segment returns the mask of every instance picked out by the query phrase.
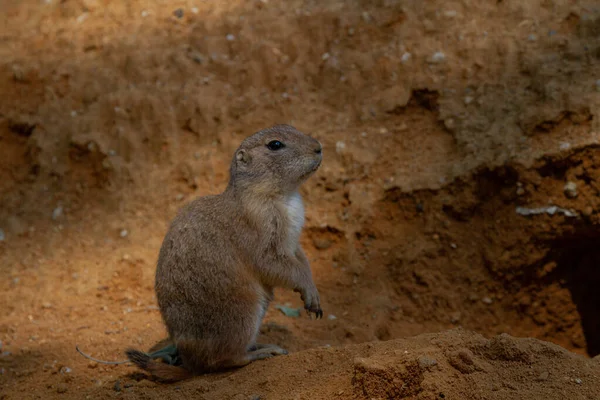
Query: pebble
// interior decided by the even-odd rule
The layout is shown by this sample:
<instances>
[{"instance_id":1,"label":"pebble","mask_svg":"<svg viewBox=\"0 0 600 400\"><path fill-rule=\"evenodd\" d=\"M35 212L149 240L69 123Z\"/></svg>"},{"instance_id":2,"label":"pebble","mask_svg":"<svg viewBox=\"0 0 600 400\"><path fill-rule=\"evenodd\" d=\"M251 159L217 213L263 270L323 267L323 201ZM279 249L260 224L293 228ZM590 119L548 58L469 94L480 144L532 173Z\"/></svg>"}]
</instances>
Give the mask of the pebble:
<instances>
[{"instance_id":1,"label":"pebble","mask_svg":"<svg viewBox=\"0 0 600 400\"><path fill-rule=\"evenodd\" d=\"M129 233L128 230L124 229L120 231L120 236L123 238L127 237Z\"/></svg>"},{"instance_id":2,"label":"pebble","mask_svg":"<svg viewBox=\"0 0 600 400\"><path fill-rule=\"evenodd\" d=\"M61 374L68 373L72 372L72 369L68 367L64 366L60 369L60 372Z\"/></svg>"},{"instance_id":3,"label":"pebble","mask_svg":"<svg viewBox=\"0 0 600 400\"><path fill-rule=\"evenodd\" d=\"M565 195L569 198L573 198L577 197L578 193L577 192L577 184L574 182L570 181L565 184L563 191L564 190Z\"/></svg>"},{"instance_id":4,"label":"pebble","mask_svg":"<svg viewBox=\"0 0 600 400\"><path fill-rule=\"evenodd\" d=\"M146 17L150 14L149 13L147 10L142 10L141 12L141 16L145 18Z\"/></svg>"},{"instance_id":5,"label":"pebble","mask_svg":"<svg viewBox=\"0 0 600 400\"><path fill-rule=\"evenodd\" d=\"M537 378L538 381L543 381L547 380L549 376L549 372L545 371L541 373Z\"/></svg>"},{"instance_id":6,"label":"pebble","mask_svg":"<svg viewBox=\"0 0 600 400\"><path fill-rule=\"evenodd\" d=\"M121 387L120 380L117 380L114 385L113 388L114 391L119 392L121 391Z\"/></svg>"},{"instance_id":7,"label":"pebble","mask_svg":"<svg viewBox=\"0 0 600 400\"><path fill-rule=\"evenodd\" d=\"M331 247L332 244L330 240L324 239L314 239L313 242L314 246L318 249L321 250L325 250Z\"/></svg>"},{"instance_id":8,"label":"pebble","mask_svg":"<svg viewBox=\"0 0 600 400\"><path fill-rule=\"evenodd\" d=\"M437 365L437 360L433 358L425 356L419 357L418 362L418 363L421 369L428 369L436 365Z\"/></svg>"},{"instance_id":9,"label":"pebble","mask_svg":"<svg viewBox=\"0 0 600 400\"><path fill-rule=\"evenodd\" d=\"M334 315L332 314L329 314L328 317L329 320L334 320L338 318Z\"/></svg>"},{"instance_id":10,"label":"pebble","mask_svg":"<svg viewBox=\"0 0 600 400\"><path fill-rule=\"evenodd\" d=\"M446 57L444 53L440 51L434 53L430 59L431 62L434 63L440 63L445 61Z\"/></svg>"},{"instance_id":11,"label":"pebble","mask_svg":"<svg viewBox=\"0 0 600 400\"><path fill-rule=\"evenodd\" d=\"M344 142L343 141L340 141L336 142L336 152L340 153L344 150L346 146Z\"/></svg>"},{"instance_id":12,"label":"pebble","mask_svg":"<svg viewBox=\"0 0 600 400\"><path fill-rule=\"evenodd\" d=\"M532 42L537 40L537 36L534 34L530 34L528 37L528 41L532 41Z\"/></svg>"},{"instance_id":13,"label":"pebble","mask_svg":"<svg viewBox=\"0 0 600 400\"><path fill-rule=\"evenodd\" d=\"M516 191L516 194L519 196L521 196L525 194L525 189L521 187L518 187Z\"/></svg>"},{"instance_id":14,"label":"pebble","mask_svg":"<svg viewBox=\"0 0 600 400\"><path fill-rule=\"evenodd\" d=\"M559 146L560 150L566 150L570 148L571 146L572 145L568 142L561 142Z\"/></svg>"},{"instance_id":15,"label":"pebble","mask_svg":"<svg viewBox=\"0 0 600 400\"><path fill-rule=\"evenodd\" d=\"M173 13L177 18L181 19L184 15L184 10L181 8L177 8Z\"/></svg>"},{"instance_id":16,"label":"pebble","mask_svg":"<svg viewBox=\"0 0 600 400\"><path fill-rule=\"evenodd\" d=\"M54 209L52 213L52 219L55 220L56 220L61 217L61 216L63 212L63 208L60 206Z\"/></svg>"},{"instance_id":17,"label":"pebble","mask_svg":"<svg viewBox=\"0 0 600 400\"><path fill-rule=\"evenodd\" d=\"M235 40L235 36L232 34L228 34L226 37L227 40L229 41L233 41Z\"/></svg>"},{"instance_id":18,"label":"pebble","mask_svg":"<svg viewBox=\"0 0 600 400\"><path fill-rule=\"evenodd\" d=\"M0 242L4 241L6 237L5 238L5 234L3 230L1 228L0 230Z\"/></svg>"},{"instance_id":19,"label":"pebble","mask_svg":"<svg viewBox=\"0 0 600 400\"><path fill-rule=\"evenodd\" d=\"M582 380L580 378L576 378L574 379L575 383L576 383L580 385L582 384Z\"/></svg>"},{"instance_id":20,"label":"pebble","mask_svg":"<svg viewBox=\"0 0 600 400\"><path fill-rule=\"evenodd\" d=\"M464 98L464 102L466 106L467 105L471 103L474 99L472 96L467 96Z\"/></svg>"},{"instance_id":21,"label":"pebble","mask_svg":"<svg viewBox=\"0 0 600 400\"><path fill-rule=\"evenodd\" d=\"M453 243L450 244L451 248L456 249L457 248L457 244Z\"/></svg>"},{"instance_id":22,"label":"pebble","mask_svg":"<svg viewBox=\"0 0 600 400\"><path fill-rule=\"evenodd\" d=\"M411 53L407 52L405 52L401 57L401 61L402 63L406 63L410 60L411 56Z\"/></svg>"},{"instance_id":23,"label":"pebble","mask_svg":"<svg viewBox=\"0 0 600 400\"><path fill-rule=\"evenodd\" d=\"M493 303L493 300L489 297L484 297L482 300L483 303L488 304L488 305Z\"/></svg>"}]
</instances>

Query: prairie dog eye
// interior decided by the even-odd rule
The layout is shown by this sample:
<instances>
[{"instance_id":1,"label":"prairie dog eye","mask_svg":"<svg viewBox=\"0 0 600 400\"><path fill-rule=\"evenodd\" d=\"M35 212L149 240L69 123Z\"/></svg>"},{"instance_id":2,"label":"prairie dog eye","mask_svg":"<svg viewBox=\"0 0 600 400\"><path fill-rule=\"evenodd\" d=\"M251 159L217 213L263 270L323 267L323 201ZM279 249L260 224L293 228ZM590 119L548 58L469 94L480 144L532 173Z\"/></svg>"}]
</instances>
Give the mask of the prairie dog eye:
<instances>
[{"instance_id":1,"label":"prairie dog eye","mask_svg":"<svg viewBox=\"0 0 600 400\"><path fill-rule=\"evenodd\" d=\"M280 149L284 147L284 145L281 141L275 140L268 143L267 146L270 150L275 151Z\"/></svg>"}]
</instances>

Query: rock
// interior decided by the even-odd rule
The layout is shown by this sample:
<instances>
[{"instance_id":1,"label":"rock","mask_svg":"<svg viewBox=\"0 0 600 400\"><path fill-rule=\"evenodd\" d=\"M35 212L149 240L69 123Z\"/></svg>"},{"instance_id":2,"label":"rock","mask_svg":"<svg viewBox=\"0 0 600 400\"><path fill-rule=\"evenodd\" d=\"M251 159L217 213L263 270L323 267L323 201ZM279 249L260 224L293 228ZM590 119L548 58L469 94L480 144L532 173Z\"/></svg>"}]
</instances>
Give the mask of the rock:
<instances>
[{"instance_id":1,"label":"rock","mask_svg":"<svg viewBox=\"0 0 600 400\"><path fill-rule=\"evenodd\" d=\"M183 18L184 14L184 10L182 8L178 8L173 12L174 16L180 19Z\"/></svg>"},{"instance_id":2,"label":"rock","mask_svg":"<svg viewBox=\"0 0 600 400\"><path fill-rule=\"evenodd\" d=\"M420 368L425 370L429 370L433 366L437 365L437 360L426 356L421 356L423 357L419 357L418 362Z\"/></svg>"},{"instance_id":3,"label":"rock","mask_svg":"<svg viewBox=\"0 0 600 400\"><path fill-rule=\"evenodd\" d=\"M52 213L52 219L55 220L56 220L62 216L63 212L63 207L61 206L59 206L55 208Z\"/></svg>"},{"instance_id":4,"label":"rock","mask_svg":"<svg viewBox=\"0 0 600 400\"><path fill-rule=\"evenodd\" d=\"M332 314L329 314L328 317L329 320L334 320L338 318L334 315Z\"/></svg>"},{"instance_id":5,"label":"rock","mask_svg":"<svg viewBox=\"0 0 600 400\"><path fill-rule=\"evenodd\" d=\"M283 305L276 305L275 308L281 311L285 316L296 318L300 316L300 309L298 308L294 308Z\"/></svg>"},{"instance_id":6,"label":"rock","mask_svg":"<svg viewBox=\"0 0 600 400\"><path fill-rule=\"evenodd\" d=\"M233 41L235 40L235 36L232 34L228 34L226 37L227 40L229 41Z\"/></svg>"},{"instance_id":7,"label":"rock","mask_svg":"<svg viewBox=\"0 0 600 400\"><path fill-rule=\"evenodd\" d=\"M316 238L312 240L315 247L316 248L320 250L325 250L331 247L332 243L330 240L324 239L320 239Z\"/></svg>"},{"instance_id":8,"label":"rock","mask_svg":"<svg viewBox=\"0 0 600 400\"><path fill-rule=\"evenodd\" d=\"M116 392L120 392L121 390L121 385L120 380L117 380L114 385L113 388L114 391Z\"/></svg>"},{"instance_id":9,"label":"rock","mask_svg":"<svg viewBox=\"0 0 600 400\"><path fill-rule=\"evenodd\" d=\"M482 302L489 305L493 303L493 300L489 297L484 297L482 300Z\"/></svg>"},{"instance_id":10,"label":"rock","mask_svg":"<svg viewBox=\"0 0 600 400\"><path fill-rule=\"evenodd\" d=\"M535 379L539 381L544 381L548 379L549 375L549 372L547 371L541 372L540 375Z\"/></svg>"},{"instance_id":11,"label":"rock","mask_svg":"<svg viewBox=\"0 0 600 400\"><path fill-rule=\"evenodd\" d=\"M123 238L127 237L128 235L128 230L124 229L123 228L120 232L120 236Z\"/></svg>"},{"instance_id":12,"label":"rock","mask_svg":"<svg viewBox=\"0 0 600 400\"><path fill-rule=\"evenodd\" d=\"M441 63L445 61L446 59L446 57L444 53L440 51L438 51L431 56L430 61L432 63Z\"/></svg>"},{"instance_id":13,"label":"rock","mask_svg":"<svg viewBox=\"0 0 600 400\"><path fill-rule=\"evenodd\" d=\"M569 181L565 184L563 191L564 190L565 195L569 198L573 198L577 197L578 193L577 192L577 185L575 182Z\"/></svg>"}]
</instances>

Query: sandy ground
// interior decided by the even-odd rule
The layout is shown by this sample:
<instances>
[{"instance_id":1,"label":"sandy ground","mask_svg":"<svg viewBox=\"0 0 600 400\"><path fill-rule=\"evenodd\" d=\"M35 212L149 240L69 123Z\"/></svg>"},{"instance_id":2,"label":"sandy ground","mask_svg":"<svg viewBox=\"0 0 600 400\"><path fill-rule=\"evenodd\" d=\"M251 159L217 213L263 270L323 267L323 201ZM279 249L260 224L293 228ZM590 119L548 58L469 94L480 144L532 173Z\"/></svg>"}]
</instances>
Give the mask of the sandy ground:
<instances>
[{"instance_id":1,"label":"sandy ground","mask_svg":"<svg viewBox=\"0 0 600 400\"><path fill-rule=\"evenodd\" d=\"M599 286L600 128L600 8L596 1L272 1L18 1L4 0L0 6L0 398L79 398L326 399L336 398L589 399L600 397L600 353ZM245 136L276 123L290 123L324 143L324 164L302 189L308 216L302 242L310 258L326 318L288 317L272 306L267 314L260 338L288 348L290 355L259 362L237 371L200 377L175 385L158 384L129 366L106 366L89 362L75 351L75 343L96 357L117 361L129 345L147 348L165 335L153 292L155 261L168 224L180 206L196 197L221 191L227 184L230 155ZM275 304L302 307L297 294L278 290Z\"/></svg>"}]
</instances>

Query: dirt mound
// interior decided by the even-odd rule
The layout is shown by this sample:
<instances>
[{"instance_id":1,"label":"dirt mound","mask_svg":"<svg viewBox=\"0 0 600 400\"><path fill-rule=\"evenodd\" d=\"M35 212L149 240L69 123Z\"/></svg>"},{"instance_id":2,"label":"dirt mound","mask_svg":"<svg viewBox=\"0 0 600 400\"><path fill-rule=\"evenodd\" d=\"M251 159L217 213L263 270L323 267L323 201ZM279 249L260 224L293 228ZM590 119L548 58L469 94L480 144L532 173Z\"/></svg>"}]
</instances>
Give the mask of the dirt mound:
<instances>
[{"instance_id":1,"label":"dirt mound","mask_svg":"<svg viewBox=\"0 0 600 400\"><path fill-rule=\"evenodd\" d=\"M268 398L420 396L424 398L512 398L525 392L532 397L592 397L594 364L588 357L600 354L600 327L597 316L599 209L600 10L596 1L431 1L427 2L307 0L171 1L25 0L0 3L0 263L0 385L4 398L21 398L24 391L40 397L173 397L182 395L211 398L263 395ZM153 282L157 254L167 226L177 209L195 197L223 190L233 149L251 132L278 123L290 123L324 143L324 165L302 190L307 210L303 243L312 265L326 315L320 322L286 316L275 306L268 310L260 339L289 349L291 356L250 366L242 371L206 377L177 386L158 386L119 367L89 364L73 350L76 343L99 359L119 359L128 346L147 348L165 335L154 297ZM279 290L274 304L301 307L297 294ZM582 357L536 341L495 337L501 333L550 341ZM457 327L479 332L483 338L460 330L403 340L398 339Z\"/></svg>"},{"instance_id":2,"label":"dirt mound","mask_svg":"<svg viewBox=\"0 0 600 400\"><path fill-rule=\"evenodd\" d=\"M189 397L203 399L351 399L508 399L516 397L520 399L534 399L595 398L600 395L600 362L575 355L556 345L533 339L519 339L503 334L488 340L477 334L459 329L439 333L420 335L412 338L334 348L316 348L256 363L234 372L205 376L171 385L166 392L163 385L143 379L139 374L123 375L110 388L107 384L100 390L85 390L64 393L63 398L136 398L152 399Z\"/></svg>"}]
</instances>

